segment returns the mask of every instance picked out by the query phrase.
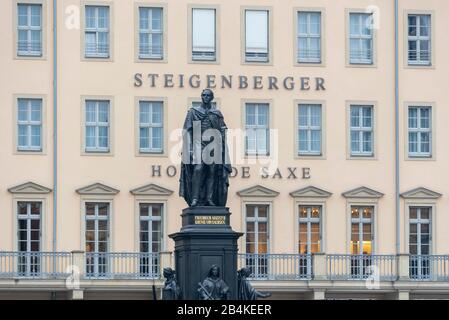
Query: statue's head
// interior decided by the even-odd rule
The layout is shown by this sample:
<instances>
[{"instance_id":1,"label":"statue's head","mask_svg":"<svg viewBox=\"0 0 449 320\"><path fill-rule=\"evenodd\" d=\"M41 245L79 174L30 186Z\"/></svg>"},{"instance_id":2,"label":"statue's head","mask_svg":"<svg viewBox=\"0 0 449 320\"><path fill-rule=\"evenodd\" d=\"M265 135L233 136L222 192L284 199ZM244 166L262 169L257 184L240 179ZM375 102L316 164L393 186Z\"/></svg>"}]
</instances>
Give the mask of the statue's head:
<instances>
[{"instance_id":1,"label":"statue's head","mask_svg":"<svg viewBox=\"0 0 449 320\"><path fill-rule=\"evenodd\" d=\"M168 267L167 267L163 269L163 276L168 279L173 278L175 274L175 272L172 268Z\"/></svg>"},{"instance_id":2,"label":"statue's head","mask_svg":"<svg viewBox=\"0 0 449 320\"><path fill-rule=\"evenodd\" d=\"M210 268L208 276L214 278L218 278L219 276L220 270L218 266L216 265L212 265L212 267Z\"/></svg>"},{"instance_id":3,"label":"statue's head","mask_svg":"<svg viewBox=\"0 0 449 320\"><path fill-rule=\"evenodd\" d=\"M202 102L205 104L209 104L213 101L214 97L214 94L212 90L210 89L204 89L201 94Z\"/></svg>"},{"instance_id":4,"label":"statue's head","mask_svg":"<svg viewBox=\"0 0 449 320\"><path fill-rule=\"evenodd\" d=\"M242 268L238 271L241 277L246 277L244 278L250 277L251 273L251 269L247 267L244 267Z\"/></svg>"}]
</instances>

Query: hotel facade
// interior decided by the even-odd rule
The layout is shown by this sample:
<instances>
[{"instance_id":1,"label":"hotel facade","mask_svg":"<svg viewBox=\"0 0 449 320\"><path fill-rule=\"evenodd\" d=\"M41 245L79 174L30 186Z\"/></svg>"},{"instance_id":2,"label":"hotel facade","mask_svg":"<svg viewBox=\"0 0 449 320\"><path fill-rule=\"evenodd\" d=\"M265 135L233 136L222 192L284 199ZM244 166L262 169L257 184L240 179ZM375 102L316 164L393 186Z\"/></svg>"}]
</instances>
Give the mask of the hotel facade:
<instances>
[{"instance_id":1,"label":"hotel facade","mask_svg":"<svg viewBox=\"0 0 449 320\"><path fill-rule=\"evenodd\" d=\"M230 137L233 169L228 198L233 230L246 233L239 241L239 265L251 267L253 287L272 292L275 299L402 299L449 298L449 142L446 121L449 117L449 60L449 43L445 30L449 30L449 2L442 0L257 0L135 0L122 1L110 0L9 0L0 2L2 47L0 54L0 298L11 299L152 299L151 287L162 288L161 269L173 265L174 242L167 236L181 227L180 212L187 204L178 196L180 133L188 107L199 103L201 90L209 86L215 93L215 106L223 112Z\"/></svg>"}]
</instances>

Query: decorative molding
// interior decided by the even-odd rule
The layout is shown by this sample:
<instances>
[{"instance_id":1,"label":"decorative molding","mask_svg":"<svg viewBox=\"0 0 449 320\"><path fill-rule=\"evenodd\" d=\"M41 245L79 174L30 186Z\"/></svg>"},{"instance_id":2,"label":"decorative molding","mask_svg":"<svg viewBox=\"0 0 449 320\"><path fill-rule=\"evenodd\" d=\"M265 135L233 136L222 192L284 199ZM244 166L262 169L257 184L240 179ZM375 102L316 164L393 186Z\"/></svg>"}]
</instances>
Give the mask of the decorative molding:
<instances>
[{"instance_id":1,"label":"decorative molding","mask_svg":"<svg viewBox=\"0 0 449 320\"><path fill-rule=\"evenodd\" d=\"M119 190L116 189L108 186L101 183L96 183L77 189L76 192L81 195L115 195L119 193Z\"/></svg>"},{"instance_id":2,"label":"decorative molding","mask_svg":"<svg viewBox=\"0 0 449 320\"><path fill-rule=\"evenodd\" d=\"M236 193L241 197L275 197L279 195L279 192L273 190L262 186L260 185L256 185L239 191Z\"/></svg>"},{"instance_id":3,"label":"decorative molding","mask_svg":"<svg viewBox=\"0 0 449 320\"><path fill-rule=\"evenodd\" d=\"M291 196L295 198L327 198L329 197L333 194L329 192L318 188L313 186L307 186L307 187L299 189L290 193L290 197Z\"/></svg>"},{"instance_id":4,"label":"decorative molding","mask_svg":"<svg viewBox=\"0 0 449 320\"><path fill-rule=\"evenodd\" d=\"M12 187L8 189L9 192L15 194L47 194L52 192L52 189L48 188L32 182L28 182L23 184Z\"/></svg>"},{"instance_id":5,"label":"decorative molding","mask_svg":"<svg viewBox=\"0 0 449 320\"><path fill-rule=\"evenodd\" d=\"M347 191L343 193L342 192L343 197L348 198L380 198L384 196L384 194L378 191L376 191L367 187L363 186L358 188Z\"/></svg>"},{"instance_id":6,"label":"decorative molding","mask_svg":"<svg viewBox=\"0 0 449 320\"><path fill-rule=\"evenodd\" d=\"M437 199L439 198L443 195L439 193L428 189L423 187L419 187L405 192L401 194L401 197L405 199Z\"/></svg>"},{"instance_id":7,"label":"decorative molding","mask_svg":"<svg viewBox=\"0 0 449 320\"><path fill-rule=\"evenodd\" d=\"M172 195L174 191L168 189L163 187L156 184L151 183L131 190L130 189L130 193L134 195L151 196L168 196Z\"/></svg>"}]
</instances>

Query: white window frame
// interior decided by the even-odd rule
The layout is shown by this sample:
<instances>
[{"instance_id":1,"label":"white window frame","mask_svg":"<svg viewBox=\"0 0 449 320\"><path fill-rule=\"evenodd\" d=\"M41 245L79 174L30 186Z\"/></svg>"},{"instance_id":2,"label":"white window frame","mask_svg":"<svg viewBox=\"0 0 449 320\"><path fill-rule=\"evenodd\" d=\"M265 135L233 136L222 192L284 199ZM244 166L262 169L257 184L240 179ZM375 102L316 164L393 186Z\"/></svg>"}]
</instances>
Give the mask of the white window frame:
<instances>
[{"instance_id":1,"label":"white window frame","mask_svg":"<svg viewBox=\"0 0 449 320\"><path fill-rule=\"evenodd\" d=\"M139 211L139 252L144 253L158 253L163 251L164 227L164 208L165 204L163 202L147 201L139 201L138 205ZM152 247L153 241L151 236L153 231L151 223L155 221L160 223L160 251L156 252L152 252ZM142 232L141 223L144 221L148 222L148 228L146 232L150 233L149 234L149 238L146 242L149 248L148 252L142 252L140 245L144 242L140 238L140 233ZM140 216L140 209L141 205L148 205L148 216ZM152 210L154 205L160 206L161 216L152 216Z\"/></svg>"},{"instance_id":2,"label":"white window frame","mask_svg":"<svg viewBox=\"0 0 449 320\"><path fill-rule=\"evenodd\" d=\"M270 103L266 102L244 102L244 113L245 135L245 155L268 156L270 153L270 117L271 119L270 110ZM258 144L257 133L255 138L256 150L248 150L248 135L247 133L249 129L256 132L259 130L266 130L266 143L265 150L259 148L259 142ZM266 106L267 110L267 117L266 125L259 125L258 123L259 107ZM247 114L249 105L255 106L255 118L256 124L252 125L247 125Z\"/></svg>"},{"instance_id":3,"label":"white window frame","mask_svg":"<svg viewBox=\"0 0 449 320\"><path fill-rule=\"evenodd\" d=\"M165 7L147 6L139 6L137 10L138 18L137 26L138 30L138 35L137 37L139 45L138 46L138 59L164 60L165 44L165 35L164 31L165 27ZM161 34L161 44L160 53L153 53L153 48L151 40L150 42L152 34ZM161 29L152 29L152 18L154 10L161 10ZM148 21L149 29L141 29L140 24L141 10L148 10ZM140 39L143 33L145 35L148 37L149 49L150 53L142 53L142 45Z\"/></svg>"},{"instance_id":4,"label":"white window frame","mask_svg":"<svg viewBox=\"0 0 449 320\"><path fill-rule=\"evenodd\" d=\"M432 34L433 30L432 25L432 15L427 13L409 13L406 18L407 22L407 57L407 61L409 65L414 66L430 66L432 63ZM422 16L428 17L429 21L429 28L427 36L421 36L421 28L420 21ZM428 41L428 60L421 59L421 41ZM416 41L416 60L410 60L410 54L409 41ZM409 34L410 29L409 18L414 16L416 19L416 34L417 35L413 36Z\"/></svg>"},{"instance_id":5,"label":"white window frame","mask_svg":"<svg viewBox=\"0 0 449 320\"><path fill-rule=\"evenodd\" d=\"M22 57L22 56L39 57L43 57L43 28L44 6L40 3L29 3L19 2L16 4L17 8L17 56ZM31 10L32 6L40 8L40 26L31 26ZM20 26L18 17L19 13L19 6L27 6L27 26ZM31 35L31 31L39 31L40 35L39 50L33 50L32 46ZM27 50L21 50L19 42L19 35L20 31L27 31L27 40L26 44L27 46Z\"/></svg>"},{"instance_id":6,"label":"white window frame","mask_svg":"<svg viewBox=\"0 0 449 320\"><path fill-rule=\"evenodd\" d=\"M374 142L375 135L374 128L375 114L374 105L356 104L349 104L349 148L350 156L353 157L361 156L368 157L373 157L374 153L375 145L375 140ZM364 144L363 135L366 132L371 132L371 151L364 151L363 148L363 142ZM371 109L371 126L367 127L363 123L363 110L368 108ZM359 126L356 127L352 126L351 121L352 115L351 115L353 107L358 109L358 116ZM358 132L359 142L359 146L358 150L354 151L352 149L352 132Z\"/></svg>"},{"instance_id":7,"label":"white window frame","mask_svg":"<svg viewBox=\"0 0 449 320\"><path fill-rule=\"evenodd\" d=\"M353 235L352 228L353 224L358 224L358 228L359 230L358 234L359 246L359 252L352 254L355 255L363 255L363 245L366 240L363 240L365 234L363 228L364 225L369 224L371 225L371 254L367 255L373 255L375 250L374 251L375 235L374 229L375 223L375 218L374 216L376 211L374 205L359 205L351 204L350 209L351 210L350 215L350 248L349 253L351 249L352 233ZM370 218L363 218L363 211L367 209L368 207L372 210ZM357 218L352 217L352 210L355 209L359 210L359 217Z\"/></svg>"},{"instance_id":8,"label":"white window frame","mask_svg":"<svg viewBox=\"0 0 449 320\"><path fill-rule=\"evenodd\" d=\"M427 106L409 105L407 108L407 146L408 156L412 158L417 158L421 157L430 158L432 157L433 141L432 127L433 123L433 117L432 113L433 113L432 106ZM421 128L421 109L429 109L429 128ZM428 133L429 135L429 152L421 152L422 145L421 134ZM417 152L410 152L410 139L409 137L410 133L417 133ZM409 119L410 119L410 109L417 109L417 128L411 128Z\"/></svg>"},{"instance_id":9,"label":"white window frame","mask_svg":"<svg viewBox=\"0 0 449 320\"><path fill-rule=\"evenodd\" d=\"M148 100L139 100L138 107L139 131L138 129L139 135L138 144L140 153L155 153L160 154L164 153L164 135L165 137L164 130L164 101ZM161 144L161 148L156 148L152 146L152 128L162 128ZM154 103L160 104L161 108L161 123L152 123L152 112ZM146 123L142 123L141 118L141 109L142 103L149 103L150 109L149 116L150 122ZM141 135L139 130L142 128L148 128L148 134L149 148L142 148L140 144Z\"/></svg>"},{"instance_id":10,"label":"white window frame","mask_svg":"<svg viewBox=\"0 0 449 320\"><path fill-rule=\"evenodd\" d=\"M94 233L95 251L85 252L93 255L91 257L86 257L85 266L85 271L88 276L93 278L100 277L107 277L110 273L112 267L110 263L108 255L111 247L111 219L112 205L110 201L92 200L85 199L83 202L84 219L82 232L83 232L84 251L87 243L86 239L87 233L87 221L94 221ZM98 251L99 236L98 221L107 221L107 230L106 251ZM98 206L101 204L106 204L108 212L106 216L102 216L98 214ZM91 204L95 205L95 215L91 216L87 215L86 204ZM88 272L88 266L92 266L94 268L93 272ZM94 263L88 264L87 262L88 258L92 259ZM99 263L101 258L105 263ZM104 268L104 270L100 270L100 266Z\"/></svg>"},{"instance_id":11,"label":"white window frame","mask_svg":"<svg viewBox=\"0 0 449 320\"><path fill-rule=\"evenodd\" d=\"M306 224L306 231L307 239L305 244L307 249L305 254L312 254L311 249L312 242L311 233L311 223L318 223L319 227L319 244L320 250L315 253L324 251L322 249L322 223L323 207L320 203L316 205L310 204L297 203L298 217L297 223L298 225L298 235L301 231L301 224ZM311 212L314 207L319 208L319 218L312 217ZM307 217L301 217L300 210L301 206L302 207L306 208ZM301 251L300 250L299 243L300 243L300 239L298 236L297 248L297 252Z\"/></svg>"},{"instance_id":12,"label":"white window frame","mask_svg":"<svg viewBox=\"0 0 449 320\"><path fill-rule=\"evenodd\" d=\"M84 6L84 31L83 36L84 50L83 54L84 58L89 59L94 58L102 58L107 59L111 58L111 23L112 25L111 16L111 6L107 5L94 4L86 3ZM108 16L108 28L99 28L98 25L99 18L98 11L99 8L107 8ZM107 33L107 53L99 52L98 48L99 44L98 37L99 33ZM88 6L95 9L95 17L96 27L87 27L87 10ZM87 33L95 33L95 39L96 37L95 46L95 52L88 52L86 37L87 39Z\"/></svg>"},{"instance_id":13,"label":"white window frame","mask_svg":"<svg viewBox=\"0 0 449 320\"><path fill-rule=\"evenodd\" d=\"M30 277L37 276L45 272L45 265L46 261L39 256L39 253L44 252L42 247L43 243L42 235L43 233L43 219L44 201L40 199L17 199L14 201L16 216L15 216L17 235L16 240L17 252L20 254L17 261L17 271L20 276ZM39 220L39 239L38 244L40 248L36 251L32 251L31 246L31 220ZM25 220L27 225L26 230L27 237L26 241L27 245L27 250L23 251L20 250L20 232L21 230L19 224L19 220ZM31 214L31 203L40 203L40 210L39 215L35 215ZM27 206L27 214L23 215L19 214L19 203L25 203ZM19 272L21 266L25 266L25 272Z\"/></svg>"},{"instance_id":14,"label":"white window frame","mask_svg":"<svg viewBox=\"0 0 449 320\"><path fill-rule=\"evenodd\" d=\"M26 98L18 97L16 101L17 101L16 114L17 124L17 139L16 143L18 152L24 151L29 152L42 152L43 148L43 132L44 128L43 127L44 107L44 103L42 98L32 98L24 97ZM40 127L40 141L39 146L31 146L31 127L38 126ZM40 121L35 121L31 120L31 115L32 109L31 105L32 101L40 101ZM19 143L19 131L20 133L19 126L27 126L27 146L21 146ZM27 109L27 120L19 120L19 101L26 101Z\"/></svg>"},{"instance_id":15,"label":"white window frame","mask_svg":"<svg viewBox=\"0 0 449 320\"><path fill-rule=\"evenodd\" d=\"M297 106L297 156L321 156L323 152L323 129L322 131L323 123L323 108L321 104L315 103L298 103ZM314 131L320 131L320 151L312 151L312 147L311 132ZM315 108L319 108L320 112L320 126L313 126L311 123L311 111L312 107ZM299 132L306 129L307 133L307 150L300 150L300 145ZM306 106L307 110L307 125L301 126L299 121L300 115L299 109Z\"/></svg>"},{"instance_id":16,"label":"white window frame","mask_svg":"<svg viewBox=\"0 0 449 320\"><path fill-rule=\"evenodd\" d=\"M191 31L191 61L217 61L217 8L211 7L192 7L191 10L191 27L190 25ZM213 50L206 50L198 51L200 50L195 50L194 43L194 13L195 10L202 10L213 11L214 21L214 43Z\"/></svg>"},{"instance_id":17,"label":"white window frame","mask_svg":"<svg viewBox=\"0 0 449 320\"><path fill-rule=\"evenodd\" d=\"M373 13L360 12L356 11L352 12L351 10L348 17L348 45L349 53L348 51L349 59L349 63L352 65L374 65L374 55L375 49L374 36L374 32L373 28L370 28L370 34L365 36L362 32L363 28L363 23L367 17L373 22ZM360 28L357 34L353 34L351 30L351 16L358 16ZM371 47L370 58L368 59L362 58L364 52L363 47L363 42L370 39ZM357 40L358 46L359 57L353 57L353 49L351 45L352 40Z\"/></svg>"},{"instance_id":18,"label":"white window frame","mask_svg":"<svg viewBox=\"0 0 449 320\"><path fill-rule=\"evenodd\" d=\"M244 34L243 35L244 61L249 63L254 62L265 63L269 63L271 60L271 38L270 40L271 34L271 17L272 11L268 8L243 8L243 22L244 27L243 30ZM267 13L267 31L266 29L267 37L267 43L266 52L262 52L251 51L252 48L248 48L247 43L247 12L251 11L261 11Z\"/></svg>"},{"instance_id":19,"label":"white window frame","mask_svg":"<svg viewBox=\"0 0 449 320\"><path fill-rule=\"evenodd\" d=\"M103 99L86 98L84 101L84 151L87 153L109 153L111 149L111 114L112 116L111 108L111 101ZM108 122L98 122L99 112L99 102L108 102ZM108 147L99 147L99 127L108 127ZM88 122L86 114L87 114L87 102L95 102L95 114L96 122ZM87 126L95 127L95 147L87 147Z\"/></svg>"},{"instance_id":20,"label":"white window frame","mask_svg":"<svg viewBox=\"0 0 449 320\"><path fill-rule=\"evenodd\" d=\"M322 64L322 19L323 19L321 11L303 11L299 10L301 11L297 11L297 29L296 27L297 35L297 40L296 44L297 52L297 63L301 63ZM311 16L315 14L319 16L319 34L312 34L310 31L311 27L310 26ZM311 39L319 39L319 47L318 58L314 57L310 57L310 43ZM308 53L306 58L301 58L300 50L302 50L299 44L301 38L306 38L307 42L307 48L305 49ZM300 16L302 15L306 15L307 23L306 22L307 28L307 32L303 34L299 32Z\"/></svg>"}]
</instances>

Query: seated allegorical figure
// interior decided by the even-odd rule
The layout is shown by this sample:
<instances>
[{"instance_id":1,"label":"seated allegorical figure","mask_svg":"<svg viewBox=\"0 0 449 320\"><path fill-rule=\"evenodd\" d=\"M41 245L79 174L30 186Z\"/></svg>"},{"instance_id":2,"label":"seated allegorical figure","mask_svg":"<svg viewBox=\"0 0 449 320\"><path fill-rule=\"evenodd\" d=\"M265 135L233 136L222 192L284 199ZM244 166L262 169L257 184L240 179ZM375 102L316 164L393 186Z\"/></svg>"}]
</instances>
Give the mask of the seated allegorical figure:
<instances>
[{"instance_id":1,"label":"seated allegorical figure","mask_svg":"<svg viewBox=\"0 0 449 320\"><path fill-rule=\"evenodd\" d=\"M251 271L249 268L246 267L242 268L238 271L238 300L257 300L257 298L266 298L271 296L271 293L267 292L260 292L253 288L248 279L247 278L251 275Z\"/></svg>"}]
</instances>

